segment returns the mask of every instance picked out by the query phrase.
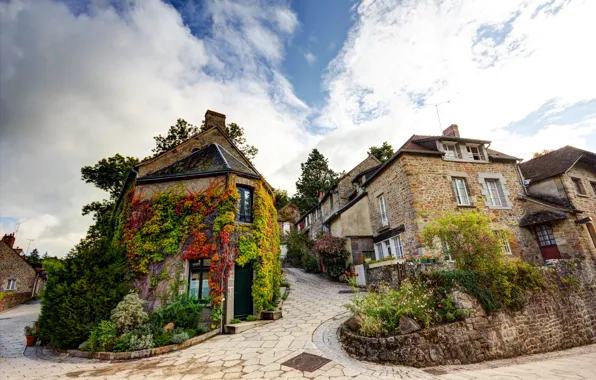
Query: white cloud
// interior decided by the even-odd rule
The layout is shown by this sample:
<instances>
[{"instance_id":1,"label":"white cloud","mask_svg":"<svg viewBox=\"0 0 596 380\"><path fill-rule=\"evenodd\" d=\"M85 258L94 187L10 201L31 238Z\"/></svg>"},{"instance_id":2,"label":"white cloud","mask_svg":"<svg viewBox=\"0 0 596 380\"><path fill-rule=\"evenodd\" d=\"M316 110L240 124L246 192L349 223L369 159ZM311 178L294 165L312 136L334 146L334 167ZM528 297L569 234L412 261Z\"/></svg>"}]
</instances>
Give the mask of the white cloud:
<instances>
[{"instance_id":1,"label":"white cloud","mask_svg":"<svg viewBox=\"0 0 596 380\"><path fill-rule=\"evenodd\" d=\"M87 13L76 16L62 3L37 1L0 3L0 22L2 29L0 48L0 216L6 218L32 218L20 228L17 244L24 245L27 239L35 239L36 246L53 254L65 254L84 235L91 219L80 215L83 205L107 195L80 180L80 168L117 153L139 157L147 156L154 145L153 136L162 133L180 117L199 125L207 108L227 113L228 119L244 127L248 141L261 149L254 163L273 185L288 188L294 183L299 167L292 167L290 171L280 171L281 167L311 143L304 125L310 110L293 92L290 84L279 72L279 62L283 56L284 42L296 28L297 18L288 8L271 8L256 3L241 5L224 2L211 2L206 5L207 17L213 22L209 37L198 39L183 25L181 17L175 9L158 1L137 1L117 11L109 7L91 7ZM11 225L2 225L3 232L10 232Z\"/></svg>"},{"instance_id":2,"label":"white cloud","mask_svg":"<svg viewBox=\"0 0 596 380\"><path fill-rule=\"evenodd\" d=\"M365 152L367 147L387 140L397 148L412 134L437 134L439 130L435 109L431 106L419 107L415 102L423 100L427 105L452 100L447 104L439 106L443 128L451 123L458 123L463 136L493 139L492 148L527 158L534 151L571 144L585 148L590 139L596 139L594 119L566 125L554 125L539 131L535 130L528 135L505 129L508 124L519 120L553 99L561 107L596 98L596 77L593 72L596 62L588 37L596 34L596 27L591 15L596 14L596 2L540 1L494 1L450 0L439 2L427 0L398 2L382 1L365 1L356 9L356 21L340 53L329 65L325 83L328 99L317 120L319 125L333 129L319 144L330 154L330 162L346 167L360 159L354 152Z\"/></svg>"},{"instance_id":3,"label":"white cloud","mask_svg":"<svg viewBox=\"0 0 596 380\"><path fill-rule=\"evenodd\" d=\"M304 55L305 58L307 62L310 66L312 66L316 60L316 56L312 53L310 52L306 52Z\"/></svg>"}]
</instances>

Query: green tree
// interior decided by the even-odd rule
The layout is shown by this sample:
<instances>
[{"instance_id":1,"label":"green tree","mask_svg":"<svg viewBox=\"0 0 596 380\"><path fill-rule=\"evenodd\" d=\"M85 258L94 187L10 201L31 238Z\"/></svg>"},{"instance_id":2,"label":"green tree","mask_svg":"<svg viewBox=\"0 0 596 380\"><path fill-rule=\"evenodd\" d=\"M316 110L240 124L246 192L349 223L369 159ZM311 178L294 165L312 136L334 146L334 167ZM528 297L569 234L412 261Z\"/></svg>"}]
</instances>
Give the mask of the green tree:
<instances>
[{"instance_id":1,"label":"green tree","mask_svg":"<svg viewBox=\"0 0 596 380\"><path fill-rule=\"evenodd\" d=\"M426 247L450 256L455 259L458 270L493 271L503 265L503 239L509 239L508 231L503 230L501 235L492 230L490 217L480 212L463 211L450 213L445 216L430 223L421 233L422 241Z\"/></svg>"},{"instance_id":2,"label":"green tree","mask_svg":"<svg viewBox=\"0 0 596 380\"><path fill-rule=\"evenodd\" d=\"M125 157L119 154L101 160L93 166L85 166L81 169L82 181L93 184L100 189L107 191L113 199L117 198L128 175L130 169L134 166L139 163L139 159L132 157Z\"/></svg>"},{"instance_id":3,"label":"green tree","mask_svg":"<svg viewBox=\"0 0 596 380\"><path fill-rule=\"evenodd\" d=\"M392 146L386 141L380 146L373 146L369 148L368 153L370 155L372 155L376 157L382 163L386 162L389 158L393 156L394 152L394 150Z\"/></svg>"},{"instance_id":4,"label":"green tree","mask_svg":"<svg viewBox=\"0 0 596 380\"><path fill-rule=\"evenodd\" d=\"M154 137L156 143L156 147L152 151L155 157L156 156L172 149L192 136L199 133L199 128L189 123L183 119L178 118L176 124L170 127L166 136L159 135Z\"/></svg>"},{"instance_id":5,"label":"green tree","mask_svg":"<svg viewBox=\"0 0 596 380\"><path fill-rule=\"evenodd\" d=\"M290 198L288 194L287 190L277 189L274 190L275 200L275 204L277 211L285 206L290 202Z\"/></svg>"},{"instance_id":6,"label":"green tree","mask_svg":"<svg viewBox=\"0 0 596 380\"><path fill-rule=\"evenodd\" d=\"M339 174L330 169L328 163L328 159L323 156L317 149L313 149L306 162L301 163L302 174L296 183L297 191L291 201L297 206L302 214L307 211L318 203L318 197L320 192L324 192L336 184Z\"/></svg>"},{"instance_id":7,"label":"green tree","mask_svg":"<svg viewBox=\"0 0 596 380\"><path fill-rule=\"evenodd\" d=\"M35 266L40 266L42 263L42 259L37 248L35 248L30 252L28 256L26 256L26 260L30 265Z\"/></svg>"},{"instance_id":8,"label":"green tree","mask_svg":"<svg viewBox=\"0 0 596 380\"><path fill-rule=\"evenodd\" d=\"M249 160L250 162L255 158L258 153L258 148L252 145L248 145L244 136L244 129L236 123L230 123L226 125L226 126L224 131L230 139ZM203 123L201 126L201 133L207 129Z\"/></svg>"}]
</instances>

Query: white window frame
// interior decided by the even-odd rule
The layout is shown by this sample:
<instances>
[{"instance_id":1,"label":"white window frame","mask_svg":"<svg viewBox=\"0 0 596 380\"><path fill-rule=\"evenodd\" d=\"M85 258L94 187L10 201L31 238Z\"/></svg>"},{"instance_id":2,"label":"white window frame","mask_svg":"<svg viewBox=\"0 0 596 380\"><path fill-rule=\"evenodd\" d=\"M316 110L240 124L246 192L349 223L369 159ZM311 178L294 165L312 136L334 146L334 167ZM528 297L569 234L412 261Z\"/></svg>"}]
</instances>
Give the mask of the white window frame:
<instances>
[{"instance_id":1,"label":"white window frame","mask_svg":"<svg viewBox=\"0 0 596 380\"><path fill-rule=\"evenodd\" d=\"M7 288L7 290L12 291L16 290L16 279L8 279Z\"/></svg>"},{"instance_id":2,"label":"white window frame","mask_svg":"<svg viewBox=\"0 0 596 380\"><path fill-rule=\"evenodd\" d=\"M378 196L379 207L381 220L381 226L384 227L389 225L387 211L386 205L386 201L384 195L385 194L382 194Z\"/></svg>"},{"instance_id":3,"label":"white window frame","mask_svg":"<svg viewBox=\"0 0 596 380\"><path fill-rule=\"evenodd\" d=\"M503 184L499 178L486 178L485 181L488 194L488 199L491 206L502 207L507 207L508 205L507 198ZM491 188L491 184L494 184L494 188Z\"/></svg>"},{"instance_id":4,"label":"white window frame","mask_svg":"<svg viewBox=\"0 0 596 380\"><path fill-rule=\"evenodd\" d=\"M510 242L507 236L507 234L500 230L496 230L495 233L497 236L502 249L504 255L509 256L513 255L513 253L511 249Z\"/></svg>"},{"instance_id":5,"label":"white window frame","mask_svg":"<svg viewBox=\"0 0 596 380\"><path fill-rule=\"evenodd\" d=\"M486 157L483 146L478 144L466 144L466 152L468 156L468 159L475 162L480 161L482 162L486 161ZM476 149L478 157L478 159L474 159L474 154L473 149Z\"/></svg>"},{"instance_id":6,"label":"white window frame","mask_svg":"<svg viewBox=\"0 0 596 380\"><path fill-rule=\"evenodd\" d=\"M383 252L384 259L385 258L392 257L396 256L394 254L394 250L392 246L392 241L391 243L390 239L387 239L382 242Z\"/></svg>"},{"instance_id":7,"label":"white window frame","mask_svg":"<svg viewBox=\"0 0 596 380\"><path fill-rule=\"evenodd\" d=\"M457 143L454 143L442 142L445 153L444 157L450 159L461 159L461 156Z\"/></svg>"},{"instance_id":8,"label":"white window frame","mask_svg":"<svg viewBox=\"0 0 596 380\"><path fill-rule=\"evenodd\" d=\"M401 234L392 237L391 240L392 243L394 248L395 256L398 259L403 259L405 258L402 240L401 238Z\"/></svg>"},{"instance_id":9,"label":"white window frame","mask_svg":"<svg viewBox=\"0 0 596 380\"><path fill-rule=\"evenodd\" d=\"M383 249L382 242L377 242L379 243L375 243L375 250L376 260L380 260L383 259L384 255L383 254Z\"/></svg>"},{"instance_id":10,"label":"white window frame","mask_svg":"<svg viewBox=\"0 0 596 380\"><path fill-rule=\"evenodd\" d=\"M467 185L465 177L452 177L451 179L454 192L456 197L456 201L458 205L465 206L470 206L472 205L469 194L467 189Z\"/></svg>"}]
</instances>

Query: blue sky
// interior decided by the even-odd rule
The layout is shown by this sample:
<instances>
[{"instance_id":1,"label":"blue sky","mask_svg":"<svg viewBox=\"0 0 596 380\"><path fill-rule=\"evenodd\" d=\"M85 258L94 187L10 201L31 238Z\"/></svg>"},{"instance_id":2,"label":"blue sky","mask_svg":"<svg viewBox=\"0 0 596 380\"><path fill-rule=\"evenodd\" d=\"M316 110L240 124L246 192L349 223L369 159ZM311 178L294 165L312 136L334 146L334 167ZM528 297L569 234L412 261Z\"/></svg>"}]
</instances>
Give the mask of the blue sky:
<instances>
[{"instance_id":1,"label":"blue sky","mask_svg":"<svg viewBox=\"0 0 596 380\"><path fill-rule=\"evenodd\" d=\"M80 214L82 206L107 195L80 180L80 168L117 153L145 158L154 146L153 136L163 133L180 117L199 125L207 108L227 114L227 119L243 126L248 142L260 148L254 164L273 186L293 191L303 162L314 147L322 151L336 171L348 170L364 158L369 147L387 141L397 148L412 134L437 134L440 128L433 105L438 102L443 127L456 122L463 136L492 140L491 148L528 160L537 151L571 145L596 152L596 61L590 36L596 35L596 1L541 0L424 0L412 1L390 0L245 0L241 1L143 0L68 0L58 1L15 0L0 2L0 173L0 233L12 232L16 220L30 219L20 227L18 245L25 246L33 238L38 249L63 256L85 233L92 220Z\"/></svg>"}]
</instances>

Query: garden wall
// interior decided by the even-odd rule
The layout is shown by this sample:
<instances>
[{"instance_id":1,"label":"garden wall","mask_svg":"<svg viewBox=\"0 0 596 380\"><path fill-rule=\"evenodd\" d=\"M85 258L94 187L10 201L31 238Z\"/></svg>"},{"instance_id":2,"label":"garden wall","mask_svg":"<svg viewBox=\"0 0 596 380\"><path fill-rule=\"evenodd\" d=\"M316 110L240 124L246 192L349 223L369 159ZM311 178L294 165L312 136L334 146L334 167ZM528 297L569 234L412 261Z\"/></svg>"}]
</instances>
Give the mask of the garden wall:
<instances>
[{"instance_id":1,"label":"garden wall","mask_svg":"<svg viewBox=\"0 0 596 380\"><path fill-rule=\"evenodd\" d=\"M424 263L416 261L397 262L394 260L392 261L383 261L371 264L365 264L367 286L376 286L383 285L398 286L404 278L416 277L421 273L442 270L452 269L453 265L444 262L438 263Z\"/></svg>"},{"instance_id":2,"label":"garden wall","mask_svg":"<svg viewBox=\"0 0 596 380\"><path fill-rule=\"evenodd\" d=\"M0 312L11 308L28 301L31 299L31 292L18 293L6 292L4 298L0 302Z\"/></svg>"},{"instance_id":3,"label":"garden wall","mask_svg":"<svg viewBox=\"0 0 596 380\"><path fill-rule=\"evenodd\" d=\"M554 351L588 344L596 343L596 272L594 260L585 260L568 262L562 260L556 265L556 269L565 284L552 287L547 291L530 295L525 310L516 312L500 311L487 316L474 298L469 297L469 304L463 307L473 307L474 313L463 321L428 328L410 334L385 337L365 337L351 331L345 324L340 329L340 339L345 350L352 356L362 360L391 363L419 367L454 364L463 364Z\"/></svg>"}]
</instances>

